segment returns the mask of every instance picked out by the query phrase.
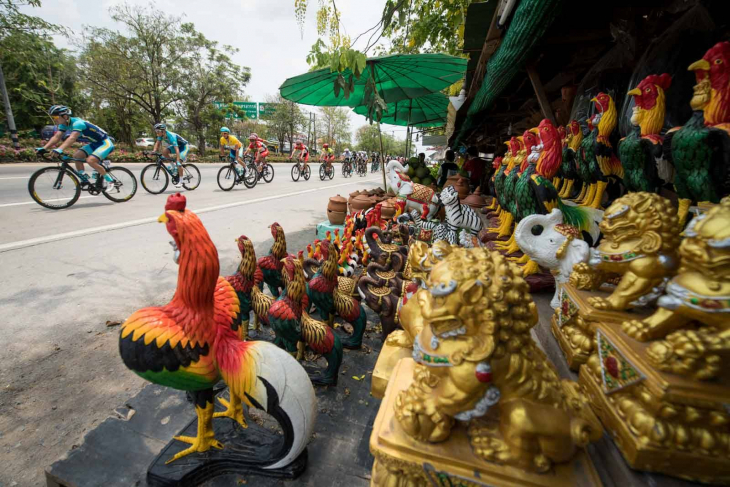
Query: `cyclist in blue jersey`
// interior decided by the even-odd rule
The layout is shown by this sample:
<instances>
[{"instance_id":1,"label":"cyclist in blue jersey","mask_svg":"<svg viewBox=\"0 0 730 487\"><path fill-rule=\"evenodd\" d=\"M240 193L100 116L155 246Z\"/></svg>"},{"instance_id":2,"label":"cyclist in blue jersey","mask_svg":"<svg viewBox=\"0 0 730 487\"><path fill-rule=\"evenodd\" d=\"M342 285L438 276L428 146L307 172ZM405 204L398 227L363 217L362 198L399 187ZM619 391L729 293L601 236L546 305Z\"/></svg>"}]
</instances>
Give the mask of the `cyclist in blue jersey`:
<instances>
[{"instance_id":1,"label":"cyclist in blue jersey","mask_svg":"<svg viewBox=\"0 0 730 487\"><path fill-rule=\"evenodd\" d=\"M175 152L177 167L180 167L182 162L186 162L186 158L189 150L188 142L181 136L172 132L167 130L165 123L157 123L154 127L157 136L157 140L153 148L153 152L158 152L163 143L166 143L168 147L163 150L163 154L166 158L170 158L173 151ZM172 174L177 174L177 168L175 168Z\"/></svg>"},{"instance_id":2,"label":"cyclist in blue jersey","mask_svg":"<svg viewBox=\"0 0 730 487\"><path fill-rule=\"evenodd\" d=\"M80 118L71 116L72 112L70 108L60 105L53 105L48 112L59 129L44 146L36 149L37 153L41 154L60 144L57 148L53 149L52 155L59 156L76 141L87 143L76 151L73 157L77 159L85 159L88 164L98 172L99 176L95 184L99 189L104 190L113 180L106 172L105 167L99 163L106 159L114 149L113 141L104 130L93 124ZM83 183L89 182L89 177L85 174L83 162L75 162L76 169ZM63 135L67 130L71 130L70 136L61 143Z\"/></svg>"}]
</instances>

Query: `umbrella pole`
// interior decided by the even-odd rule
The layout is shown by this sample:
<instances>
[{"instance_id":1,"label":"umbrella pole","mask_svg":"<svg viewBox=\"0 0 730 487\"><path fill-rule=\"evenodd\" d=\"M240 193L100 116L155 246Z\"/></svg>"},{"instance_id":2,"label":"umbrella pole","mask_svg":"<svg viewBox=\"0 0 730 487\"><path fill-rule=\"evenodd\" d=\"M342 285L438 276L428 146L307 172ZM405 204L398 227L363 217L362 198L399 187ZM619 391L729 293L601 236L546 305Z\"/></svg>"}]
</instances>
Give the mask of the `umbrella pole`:
<instances>
[{"instance_id":1,"label":"umbrella pole","mask_svg":"<svg viewBox=\"0 0 730 487\"><path fill-rule=\"evenodd\" d=\"M386 164L384 151L383 146L382 134L381 127L380 123L378 121L378 126L380 146L381 169L382 171L384 190L387 192L386 174L385 169Z\"/></svg>"}]
</instances>

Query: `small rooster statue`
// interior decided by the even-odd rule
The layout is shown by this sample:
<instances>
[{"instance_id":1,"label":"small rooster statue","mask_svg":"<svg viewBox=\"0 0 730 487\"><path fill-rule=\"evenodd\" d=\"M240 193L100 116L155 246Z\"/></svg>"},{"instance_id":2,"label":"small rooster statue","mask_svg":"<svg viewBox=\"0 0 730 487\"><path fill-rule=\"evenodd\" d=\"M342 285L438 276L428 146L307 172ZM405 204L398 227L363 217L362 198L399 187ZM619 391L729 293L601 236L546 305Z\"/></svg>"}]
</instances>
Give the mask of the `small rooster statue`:
<instances>
[{"instance_id":1,"label":"small rooster statue","mask_svg":"<svg viewBox=\"0 0 730 487\"><path fill-rule=\"evenodd\" d=\"M303 451L312 434L316 412L316 397L305 371L289 354L270 343L257 341L242 341L232 327L234 318L239 312L239 300L235 291L225 278L219 276L219 262L217 250L197 215L186 209L186 198L178 193L169 197L163 215L159 217L174 241L175 259L179 266L177 289L171 301L165 306L144 308L133 313L122 325L119 346L122 359L127 367L148 381L192 393L198 420L196 437L178 436L174 439L192 445L173 456L168 463L190 454L225 447L214 436L213 417L230 417L246 428L242 404L267 410L284 424L286 451L260 468L273 469L288 465ZM214 386L221 378L229 386L231 399L226 412L214 414Z\"/></svg>"},{"instance_id":2,"label":"small rooster statue","mask_svg":"<svg viewBox=\"0 0 730 487\"><path fill-rule=\"evenodd\" d=\"M650 75L641 81L638 86L626 93L634 98L635 104L630 122L635 126L631 134L621 140L618 147L620 160L625 173L623 181L628 191L658 192L662 182L658 175L657 160L661 160L663 151L661 131L663 127L666 108L665 92L671 84L671 76L667 73L660 75Z\"/></svg>"},{"instance_id":3,"label":"small rooster statue","mask_svg":"<svg viewBox=\"0 0 730 487\"><path fill-rule=\"evenodd\" d=\"M264 281L274 297L279 297L280 291L284 288L281 272L283 266L282 261L287 255L286 238L282 227L275 221L270 227L274 242L268 255L261 257L258 261L258 265L263 273Z\"/></svg>"},{"instance_id":4,"label":"small rooster statue","mask_svg":"<svg viewBox=\"0 0 730 487\"><path fill-rule=\"evenodd\" d=\"M291 353L297 350L299 359L303 354L303 345L307 345L313 352L324 355L328 365L324 372L310 377L312 382L319 385L337 385L338 373L343 357L342 345L339 339L332 329L324 323L314 319L308 314L309 304L308 298L305 293L306 283L301 263L298 259L288 256L283 263L283 278L285 282L285 291L270 307L268 320L276 335L276 343Z\"/></svg>"},{"instance_id":5,"label":"small rooster statue","mask_svg":"<svg viewBox=\"0 0 730 487\"><path fill-rule=\"evenodd\" d=\"M671 160L676 172L674 182L680 201L680 214L685 214L692 201L718 203L722 197L728 193L728 177L730 173L730 138L727 134L730 130L730 42L720 42L707 51L702 59L689 66L689 70L694 71L697 83L694 88L694 94L690 103L694 111L688 123L668 137L671 147Z\"/></svg>"},{"instance_id":6,"label":"small rooster statue","mask_svg":"<svg viewBox=\"0 0 730 487\"><path fill-rule=\"evenodd\" d=\"M235 291L239 300L240 309L237 315L234 319L233 328L244 341L247 337L250 314L253 309L253 301L252 296L253 288L257 287L261 292L263 287L263 275L260 269L257 267L252 243L247 237L242 235L236 241L241 255L241 259L237 271L234 275L225 277Z\"/></svg>"},{"instance_id":7,"label":"small rooster statue","mask_svg":"<svg viewBox=\"0 0 730 487\"><path fill-rule=\"evenodd\" d=\"M594 124L592 119L588 118L586 122L588 130L588 134L584 137L579 145L579 148L576 154L576 172L582 184L581 193L573 200L579 204L586 204L592 201L595 196L596 188L596 179L590 168L598 164L595 160L595 144L598 133L598 129Z\"/></svg>"},{"instance_id":8,"label":"small rooster statue","mask_svg":"<svg viewBox=\"0 0 730 487\"><path fill-rule=\"evenodd\" d=\"M609 182L609 178L623 178L624 172L620 161L615 152L611 143L611 138L618 121L617 112L614 101L610 95L602 92L592 99L598 112L594 119L594 125L598 121L597 126L598 132L595 143L595 160L588 160L596 182L596 190L593 200L584 202L588 206L600 209L603 196Z\"/></svg>"},{"instance_id":9,"label":"small rooster statue","mask_svg":"<svg viewBox=\"0 0 730 487\"><path fill-rule=\"evenodd\" d=\"M572 120L567 127L566 136L566 144L563 150L561 169L563 180L563 185L559 194L561 198L570 198L572 194L576 178L578 177L576 165L576 155L581 143L583 139L583 135L580 125L577 120Z\"/></svg>"},{"instance_id":10,"label":"small rooster statue","mask_svg":"<svg viewBox=\"0 0 730 487\"><path fill-rule=\"evenodd\" d=\"M358 300L341 292L338 288L338 263L339 257L337 249L330 242L324 241L321 248L323 259L323 263L317 272L310 280L307 285L307 295L318 311L321 318L333 326L336 313L353 326L353 334L342 341L345 348L360 349L366 327L367 319L364 309Z\"/></svg>"}]
</instances>

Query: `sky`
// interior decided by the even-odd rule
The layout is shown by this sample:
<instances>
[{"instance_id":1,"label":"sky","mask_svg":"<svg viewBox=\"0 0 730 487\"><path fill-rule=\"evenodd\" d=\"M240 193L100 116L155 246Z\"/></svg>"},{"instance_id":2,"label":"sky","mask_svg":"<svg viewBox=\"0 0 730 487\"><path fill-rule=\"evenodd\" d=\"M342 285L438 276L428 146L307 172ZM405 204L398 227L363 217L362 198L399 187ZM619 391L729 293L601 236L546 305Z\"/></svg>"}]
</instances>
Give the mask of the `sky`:
<instances>
[{"instance_id":1,"label":"sky","mask_svg":"<svg viewBox=\"0 0 730 487\"><path fill-rule=\"evenodd\" d=\"M244 90L252 101L263 102L268 95L274 95L285 79L308 71L306 58L311 46L317 40L316 13L319 1L309 0L306 22L302 35L294 15L294 0L234 0L230 1L212 0L157 0L153 2L137 0L127 0L127 3L154 7L175 16L184 16L184 21L190 22L209 39L238 48L239 52L232 55L233 62L251 68L251 80ZM122 0L43 0L40 8L25 7L24 12L67 27L79 37L85 25L115 29L122 28L109 17L108 9ZM352 39L377 24L380 19L385 0L339 0L337 4L343 29ZM365 117L350 112L350 123L353 136L357 128L367 124ZM405 140L406 127L383 125L383 131ZM54 40L58 46L73 50L70 40L57 35ZM363 36L354 47L364 50L368 36ZM316 112L316 107L301 106L304 110Z\"/></svg>"}]
</instances>

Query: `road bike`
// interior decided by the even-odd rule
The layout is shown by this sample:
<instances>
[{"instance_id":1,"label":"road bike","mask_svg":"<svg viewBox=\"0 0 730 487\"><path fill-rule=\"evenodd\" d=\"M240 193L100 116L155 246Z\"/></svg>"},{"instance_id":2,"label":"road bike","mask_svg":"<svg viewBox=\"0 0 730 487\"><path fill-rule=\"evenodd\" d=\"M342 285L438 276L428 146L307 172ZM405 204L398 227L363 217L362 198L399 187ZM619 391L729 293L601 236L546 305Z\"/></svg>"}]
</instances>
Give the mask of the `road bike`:
<instances>
[{"instance_id":1,"label":"road bike","mask_svg":"<svg viewBox=\"0 0 730 487\"><path fill-rule=\"evenodd\" d=\"M144 189L152 194L159 194L165 191L170 181L176 186L181 185L188 190L194 190L200 185L201 179L200 171L194 164L184 163L178 166L175 160L163 156L162 154L154 152L143 152L143 156L148 160L155 160L155 162L144 167L141 173L140 179ZM156 157L156 160L151 157L150 156Z\"/></svg>"},{"instance_id":2,"label":"road bike","mask_svg":"<svg viewBox=\"0 0 730 487\"><path fill-rule=\"evenodd\" d=\"M263 179L267 183L273 182L274 176L274 169L272 165L266 161L256 164L255 159L253 155L247 154L243 158L247 165L251 163L255 164L257 168L261 169L258 173L258 179Z\"/></svg>"},{"instance_id":3,"label":"road bike","mask_svg":"<svg viewBox=\"0 0 730 487\"><path fill-rule=\"evenodd\" d=\"M86 159L77 159L64 154L60 155L60 160L53 160L50 153L40 153L45 160L56 162L57 167L44 167L32 174L28 183L28 190L34 201L46 208L55 210L69 208L78 200L82 191L88 192L91 196L102 194L108 199L114 202L122 202L129 201L137 192L137 180L131 171L121 166L112 167L109 161L100 162L113 180L107 183L107 188L102 190L87 178L83 178L69 163L73 162L86 162Z\"/></svg>"},{"instance_id":4,"label":"road bike","mask_svg":"<svg viewBox=\"0 0 730 487\"><path fill-rule=\"evenodd\" d=\"M357 174L361 177L363 177L367 175L367 161L361 158L358 158L355 163L355 167Z\"/></svg>"},{"instance_id":5,"label":"road bike","mask_svg":"<svg viewBox=\"0 0 730 487\"><path fill-rule=\"evenodd\" d=\"M305 168L301 160L297 160L297 162L292 166L291 175L293 181L298 181L301 175L305 180L309 180L311 173L311 169L308 163Z\"/></svg>"},{"instance_id":6,"label":"road bike","mask_svg":"<svg viewBox=\"0 0 730 487\"><path fill-rule=\"evenodd\" d=\"M220 188L224 191L230 191L237 184L243 183L245 187L251 189L255 187L258 181L257 172L257 168L250 158L245 158L249 161L244 160L246 167L244 168L239 165L234 157L227 155L220 159L229 163L220 168L217 177L217 181ZM238 170L239 167L244 170L240 172Z\"/></svg>"},{"instance_id":7,"label":"road bike","mask_svg":"<svg viewBox=\"0 0 730 487\"><path fill-rule=\"evenodd\" d=\"M327 162L325 162L320 165L319 172L319 174L320 180L324 181L327 176L331 181L334 177L335 171L333 166L327 164Z\"/></svg>"},{"instance_id":8,"label":"road bike","mask_svg":"<svg viewBox=\"0 0 730 487\"><path fill-rule=\"evenodd\" d=\"M343 177L347 178L348 177L352 177L353 173L353 164L351 160L352 159L346 158L343 162L341 166L342 173Z\"/></svg>"}]
</instances>

